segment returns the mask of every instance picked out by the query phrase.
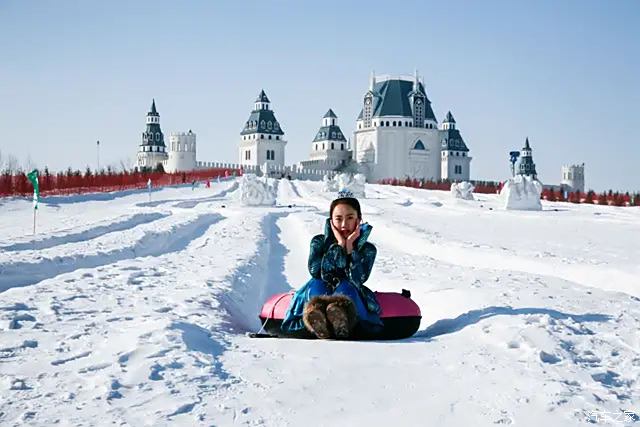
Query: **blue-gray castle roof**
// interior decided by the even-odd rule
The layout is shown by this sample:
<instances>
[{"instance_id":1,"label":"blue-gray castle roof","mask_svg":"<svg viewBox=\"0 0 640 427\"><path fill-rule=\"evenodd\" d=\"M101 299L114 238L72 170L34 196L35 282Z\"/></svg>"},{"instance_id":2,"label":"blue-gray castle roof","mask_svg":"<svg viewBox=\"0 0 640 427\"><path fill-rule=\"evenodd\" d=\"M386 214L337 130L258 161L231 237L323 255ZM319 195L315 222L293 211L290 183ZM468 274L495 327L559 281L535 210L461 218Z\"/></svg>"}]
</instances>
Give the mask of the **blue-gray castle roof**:
<instances>
[{"instance_id":1,"label":"blue-gray castle roof","mask_svg":"<svg viewBox=\"0 0 640 427\"><path fill-rule=\"evenodd\" d=\"M329 109L327 113L325 114L323 118L337 118L337 117L333 111L332 109Z\"/></svg>"},{"instance_id":2,"label":"blue-gray castle roof","mask_svg":"<svg viewBox=\"0 0 640 427\"><path fill-rule=\"evenodd\" d=\"M260 133L278 135L284 135L284 133L272 110L253 110L251 113L241 133L241 135L256 133Z\"/></svg>"},{"instance_id":3,"label":"blue-gray castle roof","mask_svg":"<svg viewBox=\"0 0 640 427\"><path fill-rule=\"evenodd\" d=\"M314 138L313 142L324 141L330 141L347 142L339 126L335 125L331 125L329 126L325 126L321 127Z\"/></svg>"},{"instance_id":4,"label":"blue-gray castle roof","mask_svg":"<svg viewBox=\"0 0 640 427\"><path fill-rule=\"evenodd\" d=\"M255 102L263 102L268 103L270 102L263 89L261 91L257 98Z\"/></svg>"},{"instance_id":5,"label":"blue-gray castle roof","mask_svg":"<svg viewBox=\"0 0 640 427\"><path fill-rule=\"evenodd\" d=\"M457 151L468 152L469 150L466 145L458 129L449 129L447 130L440 130L439 132L441 143L441 151Z\"/></svg>"},{"instance_id":6,"label":"blue-gray castle roof","mask_svg":"<svg viewBox=\"0 0 640 427\"><path fill-rule=\"evenodd\" d=\"M399 79L392 79L376 83L373 91L374 95L373 100L373 112L372 117L394 116L411 117L413 116L410 96L413 91L413 82ZM431 103L426 94L423 84L419 82L419 87L420 91L424 97L424 105L425 119L429 120L437 121L431 107ZM358 116L358 120L363 118L362 110Z\"/></svg>"}]
</instances>

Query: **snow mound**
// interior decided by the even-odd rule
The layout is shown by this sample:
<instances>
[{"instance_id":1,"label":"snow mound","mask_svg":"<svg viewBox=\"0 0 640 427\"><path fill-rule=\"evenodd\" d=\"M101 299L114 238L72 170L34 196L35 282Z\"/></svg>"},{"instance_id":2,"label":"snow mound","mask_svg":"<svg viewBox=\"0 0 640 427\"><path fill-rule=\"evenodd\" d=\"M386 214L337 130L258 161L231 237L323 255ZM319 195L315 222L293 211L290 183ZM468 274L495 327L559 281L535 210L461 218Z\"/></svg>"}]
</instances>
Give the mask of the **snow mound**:
<instances>
[{"instance_id":1,"label":"snow mound","mask_svg":"<svg viewBox=\"0 0 640 427\"><path fill-rule=\"evenodd\" d=\"M330 179L326 174L323 178L323 192L337 192L345 189L350 191L358 198L365 198L365 187L366 177L362 174L357 174L353 175L348 173L341 173Z\"/></svg>"},{"instance_id":2,"label":"snow mound","mask_svg":"<svg viewBox=\"0 0 640 427\"><path fill-rule=\"evenodd\" d=\"M254 174L244 174L241 179L239 190L239 197L242 204L246 206L271 206L275 205L277 192L274 180L267 177L259 178Z\"/></svg>"},{"instance_id":3,"label":"snow mound","mask_svg":"<svg viewBox=\"0 0 640 427\"><path fill-rule=\"evenodd\" d=\"M452 183L450 190L452 197L458 199L470 200L474 200L473 193L475 187L469 182L464 181L459 183Z\"/></svg>"},{"instance_id":4,"label":"snow mound","mask_svg":"<svg viewBox=\"0 0 640 427\"><path fill-rule=\"evenodd\" d=\"M542 190L542 184L534 178L527 176L518 175L507 180L500 192L500 198L505 209L510 210L542 210L540 197Z\"/></svg>"}]
</instances>

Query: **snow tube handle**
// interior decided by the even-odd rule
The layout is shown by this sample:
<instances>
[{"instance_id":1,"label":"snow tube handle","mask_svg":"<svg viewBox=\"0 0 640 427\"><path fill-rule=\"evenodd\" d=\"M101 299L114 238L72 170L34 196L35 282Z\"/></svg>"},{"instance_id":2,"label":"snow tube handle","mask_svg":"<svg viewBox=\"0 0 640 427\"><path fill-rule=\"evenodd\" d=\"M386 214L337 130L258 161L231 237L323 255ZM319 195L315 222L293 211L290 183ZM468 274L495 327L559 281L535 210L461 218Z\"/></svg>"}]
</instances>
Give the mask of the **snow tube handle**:
<instances>
[{"instance_id":1,"label":"snow tube handle","mask_svg":"<svg viewBox=\"0 0 640 427\"><path fill-rule=\"evenodd\" d=\"M411 298L411 294L410 290L404 289L402 289L401 295L406 298Z\"/></svg>"}]
</instances>

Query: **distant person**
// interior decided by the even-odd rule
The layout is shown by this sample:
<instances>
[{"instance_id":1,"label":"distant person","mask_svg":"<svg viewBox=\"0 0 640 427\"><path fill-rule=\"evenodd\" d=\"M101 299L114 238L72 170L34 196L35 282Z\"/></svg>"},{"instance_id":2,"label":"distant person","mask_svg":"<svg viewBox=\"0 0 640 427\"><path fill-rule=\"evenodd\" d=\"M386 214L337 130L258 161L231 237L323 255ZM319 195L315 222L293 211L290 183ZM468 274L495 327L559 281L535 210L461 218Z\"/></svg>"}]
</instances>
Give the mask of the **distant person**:
<instances>
[{"instance_id":1,"label":"distant person","mask_svg":"<svg viewBox=\"0 0 640 427\"><path fill-rule=\"evenodd\" d=\"M330 215L326 220L324 234L315 235L311 240L308 267L312 278L296 292L292 298L281 327L284 332L295 332L306 328L320 339L330 338L347 339L351 337L356 327L360 328L366 333L375 333L380 331L383 325L379 316L380 308L374 293L364 285L370 274L376 257L376 247L367 240L372 228L368 223L362 223L362 216L359 201L348 191L341 191L338 198L331 202L329 211Z\"/></svg>"}]
</instances>

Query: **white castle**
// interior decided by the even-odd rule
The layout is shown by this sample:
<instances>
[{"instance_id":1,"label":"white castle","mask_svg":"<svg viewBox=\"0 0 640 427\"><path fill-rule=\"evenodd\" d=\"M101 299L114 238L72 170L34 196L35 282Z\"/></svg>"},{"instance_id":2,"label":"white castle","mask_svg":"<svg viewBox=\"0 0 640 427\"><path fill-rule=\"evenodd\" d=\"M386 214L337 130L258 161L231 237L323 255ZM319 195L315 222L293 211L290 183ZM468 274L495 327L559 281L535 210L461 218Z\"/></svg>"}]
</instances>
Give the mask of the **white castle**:
<instances>
[{"instance_id":1,"label":"white castle","mask_svg":"<svg viewBox=\"0 0 640 427\"><path fill-rule=\"evenodd\" d=\"M287 144L284 131L273 110L269 99L263 90L259 94L240 134L238 163L202 162L196 160L196 134L191 131L184 133L171 133L167 150L154 100L147 116L147 127L138 150L136 166L142 168L155 168L160 162L166 172L173 172L215 167L239 168L254 173L321 180L324 175L333 176L340 172L363 173L371 183L384 178L412 178L432 180L446 179L454 181L466 181L470 179L470 161L469 151L458 129L453 114L449 111L439 126L424 87L416 72L412 77L371 76L368 90L363 97L362 110L356 121L352 145L348 142L338 123L338 116L330 108L322 119L322 123L311 143L309 159L287 167L285 161L285 148Z\"/></svg>"},{"instance_id":2,"label":"white castle","mask_svg":"<svg viewBox=\"0 0 640 427\"><path fill-rule=\"evenodd\" d=\"M369 89L363 97L363 108L356 122L356 129L354 133L353 156L358 165L358 170L365 174L369 182L375 181L385 178L398 178L407 177L431 180L445 179L457 181L466 181L470 179L470 161L469 150L456 127L456 122L450 111L439 128L424 86L416 74L412 77L392 77L371 75Z\"/></svg>"}]
</instances>

